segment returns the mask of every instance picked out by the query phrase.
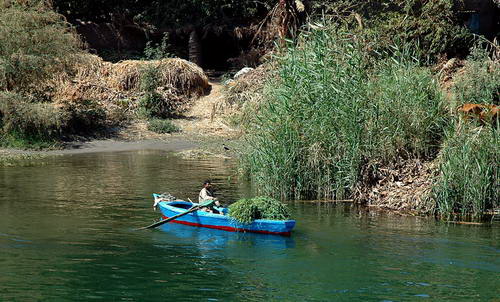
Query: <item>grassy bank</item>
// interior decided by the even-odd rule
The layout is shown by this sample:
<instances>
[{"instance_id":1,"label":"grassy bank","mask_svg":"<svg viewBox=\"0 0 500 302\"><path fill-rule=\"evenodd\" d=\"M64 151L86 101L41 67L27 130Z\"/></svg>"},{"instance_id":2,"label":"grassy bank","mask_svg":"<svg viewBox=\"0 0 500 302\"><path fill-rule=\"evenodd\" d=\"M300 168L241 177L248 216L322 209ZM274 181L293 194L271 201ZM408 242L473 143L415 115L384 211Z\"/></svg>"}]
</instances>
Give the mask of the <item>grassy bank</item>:
<instances>
[{"instance_id":1,"label":"grassy bank","mask_svg":"<svg viewBox=\"0 0 500 302\"><path fill-rule=\"evenodd\" d=\"M337 28L333 27L328 29L311 30L297 46L289 48L281 58L278 79L267 88L267 101L261 107L259 115L249 130L248 143L253 146L244 156L244 167L263 192L284 198L322 198L341 199L351 196L360 178L363 166L370 165L374 170L380 165L403 158L424 158L434 156L442 137L445 124L443 98L436 81L426 68L422 68L407 50L395 49L376 60L365 52L363 43Z\"/></svg>"},{"instance_id":2,"label":"grassy bank","mask_svg":"<svg viewBox=\"0 0 500 302\"><path fill-rule=\"evenodd\" d=\"M478 114L463 114L456 115L453 123L447 133L439 155L436 161L438 169L431 196L435 203L437 213L447 218L456 216L469 217L475 219L480 218L484 212L500 207L499 159L500 155L499 147L500 138L498 114L486 110ZM451 91L450 107L452 112L459 106L469 103L495 105L500 105L500 61L491 59L490 55L496 50L491 48L491 44L486 44L486 47L474 46L463 67L456 75Z\"/></svg>"},{"instance_id":3,"label":"grassy bank","mask_svg":"<svg viewBox=\"0 0 500 302\"><path fill-rule=\"evenodd\" d=\"M437 204L437 212L445 217L457 216L455 215L478 217L488 210L500 207L499 159L500 133L498 129L457 123L456 127L447 132L446 139L439 160L439 174L433 187L433 197Z\"/></svg>"},{"instance_id":4,"label":"grassy bank","mask_svg":"<svg viewBox=\"0 0 500 302\"><path fill-rule=\"evenodd\" d=\"M466 64L456 76L447 99L438 81L438 77L426 63L419 60L422 56L414 53L411 46L392 47L388 52L368 52L365 40L337 26L312 29L304 33L300 41L287 49L277 59L279 68L263 91L263 98L258 107L258 113L245 128L248 147L244 152L241 163L244 171L255 182L261 193L285 199L343 199L356 197L360 189L369 188L381 180L381 171L404 162L435 162L435 177L428 196L421 196L426 200L426 210L432 209L444 217L454 213L478 217L486 210L499 206L498 179L498 131L488 123L458 116L457 107L467 102L498 104L499 81L497 63L488 58L489 52L480 47L474 49Z\"/></svg>"}]
</instances>

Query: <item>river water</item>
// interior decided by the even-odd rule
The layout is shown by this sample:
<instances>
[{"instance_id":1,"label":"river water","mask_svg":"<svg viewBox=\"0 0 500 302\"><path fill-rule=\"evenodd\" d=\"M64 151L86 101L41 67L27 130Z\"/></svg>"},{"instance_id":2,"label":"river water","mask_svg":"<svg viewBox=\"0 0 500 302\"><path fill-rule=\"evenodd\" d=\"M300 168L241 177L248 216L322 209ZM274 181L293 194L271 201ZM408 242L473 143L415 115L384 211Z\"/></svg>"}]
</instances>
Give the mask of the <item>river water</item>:
<instances>
[{"instance_id":1,"label":"river water","mask_svg":"<svg viewBox=\"0 0 500 302\"><path fill-rule=\"evenodd\" d=\"M453 225L422 218L410 218L371 212L351 206L307 203L289 203L298 224L291 237L254 234L242 234L170 224L155 230L136 231L135 228L147 225L160 216L152 210L151 193L167 191L178 197L195 199L203 179L210 178L215 182L220 199L228 201L252 194L249 186L236 180L234 162L221 159L185 160L173 154L159 151L135 151L129 152L75 154L47 158L42 164L0 168L0 301L360 301L500 301L500 226Z\"/></svg>"}]
</instances>

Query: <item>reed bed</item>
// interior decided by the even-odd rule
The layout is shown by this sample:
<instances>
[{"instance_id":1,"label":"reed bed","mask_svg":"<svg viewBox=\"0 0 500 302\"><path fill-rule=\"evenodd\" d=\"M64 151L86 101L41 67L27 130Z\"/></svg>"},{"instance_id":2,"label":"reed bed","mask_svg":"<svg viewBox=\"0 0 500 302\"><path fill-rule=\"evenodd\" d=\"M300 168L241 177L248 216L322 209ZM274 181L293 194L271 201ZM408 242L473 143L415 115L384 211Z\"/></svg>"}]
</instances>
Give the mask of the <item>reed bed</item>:
<instances>
[{"instance_id":1,"label":"reed bed","mask_svg":"<svg viewBox=\"0 0 500 302\"><path fill-rule=\"evenodd\" d=\"M298 44L289 48L279 60L280 66L277 80L266 87L266 99L260 107L260 112L249 129L248 142L249 147L242 158L242 166L264 194L281 198L294 199L313 198L344 199L350 197L359 181L362 168L368 164L376 166L403 158L423 158L435 156L447 122L444 118L445 108L437 82L427 69L421 67L407 48L395 49L390 53L372 55L368 52L366 42L336 28L322 28L307 32Z\"/></svg>"},{"instance_id":2,"label":"reed bed","mask_svg":"<svg viewBox=\"0 0 500 302\"><path fill-rule=\"evenodd\" d=\"M433 188L433 196L436 202L438 214L448 218L455 214L466 216L470 215L474 218L478 218L487 210L500 207L499 157L500 131L496 128L478 126L467 122L463 124L458 122L456 127L447 132L446 139L439 157L439 172Z\"/></svg>"},{"instance_id":3,"label":"reed bed","mask_svg":"<svg viewBox=\"0 0 500 302\"><path fill-rule=\"evenodd\" d=\"M500 105L500 59L494 60L489 57L491 51L487 48L477 45L472 48L471 53L468 57L466 62L460 73L456 75L452 89L455 103L453 107L456 108L466 103L485 104L491 104ZM500 45L496 47L500 50Z\"/></svg>"}]
</instances>

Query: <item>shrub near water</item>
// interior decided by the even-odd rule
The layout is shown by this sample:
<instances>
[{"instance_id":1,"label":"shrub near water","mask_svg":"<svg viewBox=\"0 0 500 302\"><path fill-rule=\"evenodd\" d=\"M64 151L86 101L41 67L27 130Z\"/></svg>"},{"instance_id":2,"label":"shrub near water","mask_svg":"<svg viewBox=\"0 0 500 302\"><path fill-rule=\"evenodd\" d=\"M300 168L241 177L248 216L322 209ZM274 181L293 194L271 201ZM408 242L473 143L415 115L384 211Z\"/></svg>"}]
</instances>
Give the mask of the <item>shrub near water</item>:
<instances>
[{"instance_id":1,"label":"shrub near water","mask_svg":"<svg viewBox=\"0 0 500 302\"><path fill-rule=\"evenodd\" d=\"M471 125L461 125L448 133L439 161L439 175L433 189L433 196L436 200L438 213L445 216L453 213L468 214L479 217L485 210L500 207L499 170L498 162L499 156L500 130L489 127L475 127Z\"/></svg>"},{"instance_id":2,"label":"shrub near water","mask_svg":"<svg viewBox=\"0 0 500 302\"><path fill-rule=\"evenodd\" d=\"M82 52L80 48L81 44L76 34L62 16L53 11L47 1L19 1L13 0L0 4L0 123L0 144L15 147L46 147L53 144L53 140L61 134L70 119L70 114L63 109L55 106L50 102L54 87L49 88L51 79L71 71L74 63L79 60L79 56Z\"/></svg>"},{"instance_id":3,"label":"shrub near water","mask_svg":"<svg viewBox=\"0 0 500 302\"><path fill-rule=\"evenodd\" d=\"M148 121L148 128L149 130L154 132L163 134L168 133L178 132L179 130L180 129L169 120L156 119L152 119Z\"/></svg>"},{"instance_id":4,"label":"shrub near water","mask_svg":"<svg viewBox=\"0 0 500 302\"><path fill-rule=\"evenodd\" d=\"M366 70L358 68L363 65L363 54L356 49L357 45L335 40L332 35L323 31L315 31L310 33L312 37L299 47L290 49L287 55L281 59L281 66L279 72L279 80L268 87L268 101L262 105L258 117L248 131L249 148L243 158L245 169L265 194L282 198L298 198L309 196L329 196L333 191L339 196L346 194L346 189L354 185L361 158L359 140L363 130L361 108L366 99L363 84L367 78Z\"/></svg>"},{"instance_id":5,"label":"shrub near water","mask_svg":"<svg viewBox=\"0 0 500 302\"><path fill-rule=\"evenodd\" d=\"M290 218L290 214L286 205L275 199L266 197L257 197L249 199L241 199L229 206L229 215L240 223L250 223L256 219L285 220Z\"/></svg>"},{"instance_id":6,"label":"shrub near water","mask_svg":"<svg viewBox=\"0 0 500 302\"><path fill-rule=\"evenodd\" d=\"M445 129L449 122L446 117L445 104L438 84L428 68L419 66L414 60L409 59L407 54L402 57L393 57L391 62L383 62L368 83L367 88L369 102L364 110L367 117L365 131L363 138L365 158L383 163L388 163L399 158L433 158L437 152Z\"/></svg>"},{"instance_id":7,"label":"shrub near water","mask_svg":"<svg viewBox=\"0 0 500 302\"><path fill-rule=\"evenodd\" d=\"M368 162L389 162L404 158L426 157L434 155L441 138L446 121L442 117L445 111L437 83L428 70L419 66L409 53L396 48L392 54L386 54L376 61L368 55L360 39L353 39L351 35L334 28L308 32L305 39L290 49L280 60L279 80L267 87L267 100L261 107L258 117L249 129L247 139L250 147L243 156L243 168L265 194L286 198L329 198L342 199L348 197L359 180L361 168Z\"/></svg>"},{"instance_id":8,"label":"shrub near water","mask_svg":"<svg viewBox=\"0 0 500 302\"><path fill-rule=\"evenodd\" d=\"M13 93L0 92L0 145L7 145L21 148L28 147L46 147L50 145L50 141L55 137L59 135L67 123L69 118L68 114L49 103L32 103L27 101L20 95Z\"/></svg>"}]
</instances>

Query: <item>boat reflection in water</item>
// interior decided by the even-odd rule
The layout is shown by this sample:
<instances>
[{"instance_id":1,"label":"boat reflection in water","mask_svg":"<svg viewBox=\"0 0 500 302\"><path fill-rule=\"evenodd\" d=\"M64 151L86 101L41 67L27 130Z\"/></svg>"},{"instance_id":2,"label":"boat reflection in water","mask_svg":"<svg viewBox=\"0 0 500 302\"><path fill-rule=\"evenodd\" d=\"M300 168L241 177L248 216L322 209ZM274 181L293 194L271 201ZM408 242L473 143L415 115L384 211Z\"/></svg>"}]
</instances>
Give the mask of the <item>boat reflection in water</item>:
<instances>
[{"instance_id":1,"label":"boat reflection in water","mask_svg":"<svg viewBox=\"0 0 500 302\"><path fill-rule=\"evenodd\" d=\"M163 232L157 232L158 236L167 235L163 238L156 237L159 241L168 240L175 240L175 244L192 244L198 247L202 253L208 253L213 252L217 254L222 251L224 251L225 256L236 256L244 254L248 254L250 248L254 257L260 254L267 257L274 255L276 256L285 255L287 249L295 248L295 242L293 237L278 236L272 235L251 233L229 232L215 229L199 228L172 223L167 223L159 227Z\"/></svg>"}]
</instances>

